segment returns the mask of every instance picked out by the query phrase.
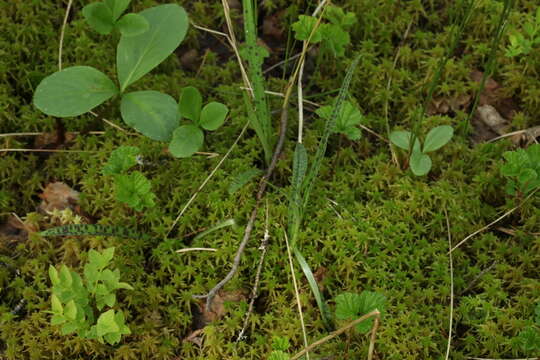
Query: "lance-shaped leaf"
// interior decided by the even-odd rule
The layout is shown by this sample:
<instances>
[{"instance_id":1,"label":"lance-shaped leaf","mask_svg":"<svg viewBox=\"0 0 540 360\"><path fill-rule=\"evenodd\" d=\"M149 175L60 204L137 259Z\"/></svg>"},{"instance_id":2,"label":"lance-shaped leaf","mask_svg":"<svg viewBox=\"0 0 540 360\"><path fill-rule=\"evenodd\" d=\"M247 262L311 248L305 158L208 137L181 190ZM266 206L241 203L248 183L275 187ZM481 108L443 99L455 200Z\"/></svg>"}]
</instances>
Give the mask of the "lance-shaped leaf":
<instances>
[{"instance_id":1,"label":"lance-shaped leaf","mask_svg":"<svg viewBox=\"0 0 540 360\"><path fill-rule=\"evenodd\" d=\"M55 73L43 79L36 89L33 100L34 104L39 110L48 115L60 117L73 117L86 113L118 93L118 90L112 80L97 69L87 66L74 66Z\"/></svg>"},{"instance_id":2,"label":"lance-shaped leaf","mask_svg":"<svg viewBox=\"0 0 540 360\"><path fill-rule=\"evenodd\" d=\"M131 126L149 138L160 141L170 141L173 131L179 126L178 106L176 102L171 96L155 91L139 91L123 95L121 105L121 114L124 121Z\"/></svg>"},{"instance_id":3,"label":"lance-shaped leaf","mask_svg":"<svg viewBox=\"0 0 540 360\"><path fill-rule=\"evenodd\" d=\"M174 4L166 4L147 9L138 14L142 16L146 19L150 26L148 30L137 36L122 36L118 45L117 56L117 69L121 90L122 92L131 84L143 76L154 68L169 56L178 46L184 38L188 27L188 18L184 9L178 5Z\"/></svg>"}]
</instances>

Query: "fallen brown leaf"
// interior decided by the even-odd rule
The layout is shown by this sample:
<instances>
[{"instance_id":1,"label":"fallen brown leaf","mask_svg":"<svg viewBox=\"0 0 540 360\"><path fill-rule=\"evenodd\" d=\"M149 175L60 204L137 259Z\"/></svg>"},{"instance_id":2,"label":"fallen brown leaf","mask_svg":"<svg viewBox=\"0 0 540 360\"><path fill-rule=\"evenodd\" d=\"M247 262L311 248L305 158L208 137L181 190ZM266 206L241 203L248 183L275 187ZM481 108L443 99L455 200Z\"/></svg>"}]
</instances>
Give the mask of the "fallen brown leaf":
<instances>
[{"instance_id":1,"label":"fallen brown leaf","mask_svg":"<svg viewBox=\"0 0 540 360\"><path fill-rule=\"evenodd\" d=\"M79 200L79 193L71 188L67 185L61 182L55 182L47 185L43 191L44 192L38 196L42 199L39 210L46 213L55 210L63 210L70 207L73 210L77 210L77 204Z\"/></svg>"}]
</instances>

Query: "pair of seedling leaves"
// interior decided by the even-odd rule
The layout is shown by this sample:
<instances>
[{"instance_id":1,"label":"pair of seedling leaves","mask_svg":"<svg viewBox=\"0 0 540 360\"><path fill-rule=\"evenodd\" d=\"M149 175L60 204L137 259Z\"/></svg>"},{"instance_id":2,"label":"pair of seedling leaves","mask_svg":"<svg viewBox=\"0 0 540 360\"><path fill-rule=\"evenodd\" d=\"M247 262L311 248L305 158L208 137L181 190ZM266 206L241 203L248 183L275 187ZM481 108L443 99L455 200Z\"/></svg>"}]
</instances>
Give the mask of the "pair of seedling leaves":
<instances>
[{"instance_id":1,"label":"pair of seedling leaves","mask_svg":"<svg viewBox=\"0 0 540 360\"><path fill-rule=\"evenodd\" d=\"M60 117L74 117L88 112L116 95L121 95L120 111L124 122L149 138L160 141L170 142L170 151L173 156L182 157L190 156L200 148L203 137L201 128L214 131L225 120L228 110L223 104L209 103L200 111L200 103L188 104L184 102L179 106L171 96L155 91L144 91L126 92L126 88L149 72L166 59L179 45L185 37L189 22L185 10L177 4L161 5L147 9L128 18L140 20L131 21L131 26L124 26L122 21L127 15L117 20L130 2L125 0L111 0L100 3L92 4L84 13L92 26L104 33L111 28L111 24L122 32L117 49L117 62L116 67L119 87L106 75L93 67L85 66L73 66L57 72L43 79L36 89L34 96L34 103L37 108L48 115ZM185 112L194 125L180 126L180 120ZM149 26L142 25L141 17ZM200 114L196 118L191 114Z\"/></svg>"},{"instance_id":2,"label":"pair of seedling leaves","mask_svg":"<svg viewBox=\"0 0 540 360\"><path fill-rule=\"evenodd\" d=\"M123 35L128 36L134 36L142 34L149 29L149 23L143 16L133 13L129 13L121 16L123 12L127 9L131 0L105 0L102 2L98 2L89 4L83 8L82 12L88 24L97 32L103 35L107 35L116 29Z\"/></svg>"},{"instance_id":3,"label":"pair of seedling leaves","mask_svg":"<svg viewBox=\"0 0 540 360\"><path fill-rule=\"evenodd\" d=\"M64 335L75 333L82 338L95 339L102 343L117 344L120 340L122 335L130 334L130 330L125 323L125 318L122 311L111 309L116 303L115 291L119 289L134 290L129 284L119 281L120 273L118 269L113 270L107 269L114 255L114 247L106 249L101 253L91 249L88 254L88 262L84 267L84 279L77 273L69 269L66 265L62 265L59 272L53 265L49 266L49 275L52 285L52 294L51 298L52 312L51 325L62 325L60 332ZM94 313L96 309L100 314L95 322ZM111 308L102 312L106 307Z\"/></svg>"},{"instance_id":4,"label":"pair of seedling leaves","mask_svg":"<svg viewBox=\"0 0 540 360\"><path fill-rule=\"evenodd\" d=\"M395 131L390 134L390 141L396 146L408 152L410 151L409 164L411 171L417 176L421 176L425 175L430 171L432 164L431 158L427 153L437 150L449 142L453 135L453 127L446 125L442 125L434 128L429 131L425 139L423 147L418 137L414 136L414 145L411 150L411 140L413 137L412 133L408 131Z\"/></svg>"}]
</instances>

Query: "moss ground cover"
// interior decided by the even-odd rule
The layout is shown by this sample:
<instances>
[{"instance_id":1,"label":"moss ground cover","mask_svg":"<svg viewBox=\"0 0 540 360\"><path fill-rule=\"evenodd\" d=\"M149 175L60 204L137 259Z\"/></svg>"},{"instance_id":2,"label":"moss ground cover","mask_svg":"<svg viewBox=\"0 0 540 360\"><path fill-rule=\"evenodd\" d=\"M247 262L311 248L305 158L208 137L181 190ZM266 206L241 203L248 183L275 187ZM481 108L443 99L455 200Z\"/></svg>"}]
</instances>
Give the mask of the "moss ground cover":
<instances>
[{"instance_id":1,"label":"moss ground cover","mask_svg":"<svg viewBox=\"0 0 540 360\"><path fill-rule=\"evenodd\" d=\"M248 305L245 297L224 304L225 315L205 326L202 345L183 340L196 329L200 303L191 296L206 293L228 270L243 230L231 226L194 240L192 234L230 218L243 225L253 205L254 182L229 195L228 188L235 175L264 163L264 156L254 131L250 130L182 218L168 240L164 239L179 211L220 159L201 156L176 160L164 152L164 145L143 137L126 134L89 115L61 120L66 132L81 131L65 149L79 151L67 153L0 152L0 224L14 213L38 231L53 226L49 217L37 211L41 189L53 181L64 182L81 193L80 208L99 224L125 226L154 236L151 240L110 237L44 238L35 233L16 239L0 231L0 359L265 359L271 351L271 336L289 337L292 348L301 349L303 343L282 231L287 223L287 194L295 141L288 141L269 191L270 244L261 276L260 293L243 342L234 343ZM388 144L366 133L356 142L337 136L332 137L306 215L297 243L315 273L327 300L345 292L377 291L387 298L386 312L377 336L376 355L378 359L444 359L447 344L450 295L446 209L454 244L515 205L505 191L506 180L499 174L504 152L513 149L509 139L472 146L464 132L467 109L426 117L422 129L451 124L457 131L451 142L432 156L433 166L428 176L417 178L393 164ZM304 95L321 104L330 104L352 58L362 55L349 92L365 116L365 125L381 134L385 134L384 105L389 102L391 128L407 127L448 42L450 27L461 3L436 0L427 2L335 1L359 20L350 30L351 42L347 56L338 60L326 55L307 57ZM515 337L529 325L540 297L540 216L538 196L489 230L481 233L453 252L455 304L451 359L533 357L539 354L519 347ZM58 40L66 4L52 1L12 1L0 3L0 133L53 132L59 128L59 120L42 115L32 104L33 91L42 78L57 70ZM91 250L115 246L114 264L134 290L117 294L131 332L115 347L70 336L64 337L50 322L50 284L47 274L48 265L64 263L80 272ZM226 125L206 136L204 151L225 154L246 121L238 66L228 49L207 34L191 27L182 46L150 75L133 85L134 89L155 89L177 98L184 86L196 86L208 101L222 102L231 109ZM473 94L476 85L469 73L482 69L503 3L492 0L479 0L458 50L446 65L435 99L451 99ZM525 57L507 58L501 48L493 78L501 85L503 95L514 103L513 130L537 126L540 115L540 59L536 50ZM157 206L138 213L115 200L112 179L100 173L111 152L121 145L138 146L145 162L136 169L151 180ZM86 1L74 3L64 39L64 67L84 63L106 72L114 62L114 41L106 41L87 26L81 13ZM272 47L268 67L283 58L290 24L316 6L299 1L273 1L262 2L258 9L261 19L280 13L278 24L284 28L284 43ZM250 292L259 255L256 244L263 235L264 223L262 215L237 277L226 286L226 292ZM221 30L225 22L220 1L180 1L195 24ZM339 358L366 358L369 337L354 335L348 344L344 335L317 348L314 353ZM297 270L308 336L312 342L327 334L308 285ZM324 124L316 114L306 112L305 147L314 154ZM509 26L519 30L521 23L533 15L537 3L521 0L509 17ZM34 148L34 136L0 137L0 149ZM97 108L100 115L123 127L117 105ZM280 91L285 83L280 70L273 70L267 79L269 90ZM214 247L218 252L174 253L184 247ZM135 13L159 2L146 0L132 2ZM199 53L194 66L187 66L184 55L193 48ZM232 6L233 19L240 28L241 10ZM269 97L270 111L280 108L280 99ZM294 140L296 125L293 119L287 137ZM401 54L394 71L392 64L398 46ZM269 45L276 41L269 34L262 37ZM11 313L23 299L23 310ZM407 40L401 39L411 23ZM387 92L388 74L393 80Z\"/></svg>"}]
</instances>

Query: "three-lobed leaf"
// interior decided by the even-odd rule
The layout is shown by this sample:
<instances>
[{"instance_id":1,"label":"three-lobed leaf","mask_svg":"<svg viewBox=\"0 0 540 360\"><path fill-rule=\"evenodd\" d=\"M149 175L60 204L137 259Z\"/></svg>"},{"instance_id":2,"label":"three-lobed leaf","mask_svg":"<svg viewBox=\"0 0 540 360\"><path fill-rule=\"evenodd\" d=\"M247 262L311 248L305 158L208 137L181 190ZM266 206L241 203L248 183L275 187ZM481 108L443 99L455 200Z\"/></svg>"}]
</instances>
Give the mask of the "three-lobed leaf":
<instances>
[{"instance_id":1,"label":"three-lobed leaf","mask_svg":"<svg viewBox=\"0 0 540 360\"><path fill-rule=\"evenodd\" d=\"M145 18L149 25L149 29L140 35L134 36L122 36L118 45L117 54L117 71L120 84L121 93L131 84L139 79L158 65L163 61L177 48L184 38L187 32L188 24L188 18L186 12L181 6L174 4L166 4L146 9L138 14Z\"/></svg>"},{"instance_id":2,"label":"three-lobed leaf","mask_svg":"<svg viewBox=\"0 0 540 360\"><path fill-rule=\"evenodd\" d=\"M185 125L179 127L174 131L172 139L169 145L169 150L172 155L179 158L183 158L188 157L192 155L196 152L202 147L204 139L204 135L201 129L195 125L191 124Z\"/></svg>"},{"instance_id":3,"label":"three-lobed leaf","mask_svg":"<svg viewBox=\"0 0 540 360\"><path fill-rule=\"evenodd\" d=\"M33 100L34 104L39 110L48 115L60 117L73 117L86 113L118 93L118 90L112 80L97 69L87 66L74 66L55 73L43 79L36 89Z\"/></svg>"},{"instance_id":4,"label":"three-lobed leaf","mask_svg":"<svg viewBox=\"0 0 540 360\"><path fill-rule=\"evenodd\" d=\"M155 91L138 91L125 94L122 96L121 107L121 114L124 122L151 139L161 141L170 141L173 131L177 128L179 123L178 106L176 102L171 96Z\"/></svg>"},{"instance_id":5,"label":"three-lobed leaf","mask_svg":"<svg viewBox=\"0 0 540 360\"><path fill-rule=\"evenodd\" d=\"M112 152L106 164L103 168L102 173L109 176L120 174L125 172L137 164L137 156L140 152L140 148L133 146L120 146Z\"/></svg>"},{"instance_id":6,"label":"three-lobed leaf","mask_svg":"<svg viewBox=\"0 0 540 360\"><path fill-rule=\"evenodd\" d=\"M118 201L126 203L130 207L137 211L141 211L145 208L150 208L155 206L155 196L151 189L151 182L142 173L135 171L130 174L123 174L115 176L116 197Z\"/></svg>"},{"instance_id":7,"label":"three-lobed leaf","mask_svg":"<svg viewBox=\"0 0 540 360\"><path fill-rule=\"evenodd\" d=\"M310 43L317 43L322 40L322 36L321 29L317 28L314 32L315 27L317 24L317 20L315 17L304 15L300 15L298 21L292 24L292 28L295 33L295 37L297 40L304 41L310 40Z\"/></svg>"},{"instance_id":8,"label":"three-lobed leaf","mask_svg":"<svg viewBox=\"0 0 540 360\"><path fill-rule=\"evenodd\" d=\"M341 111L338 117L336 118L334 132L345 134L350 140L358 140L361 136L361 131L357 127L362 121L364 117L357 107L348 101L344 101ZM329 120L332 114L333 106L326 105L316 110L317 115L327 120Z\"/></svg>"}]
</instances>

